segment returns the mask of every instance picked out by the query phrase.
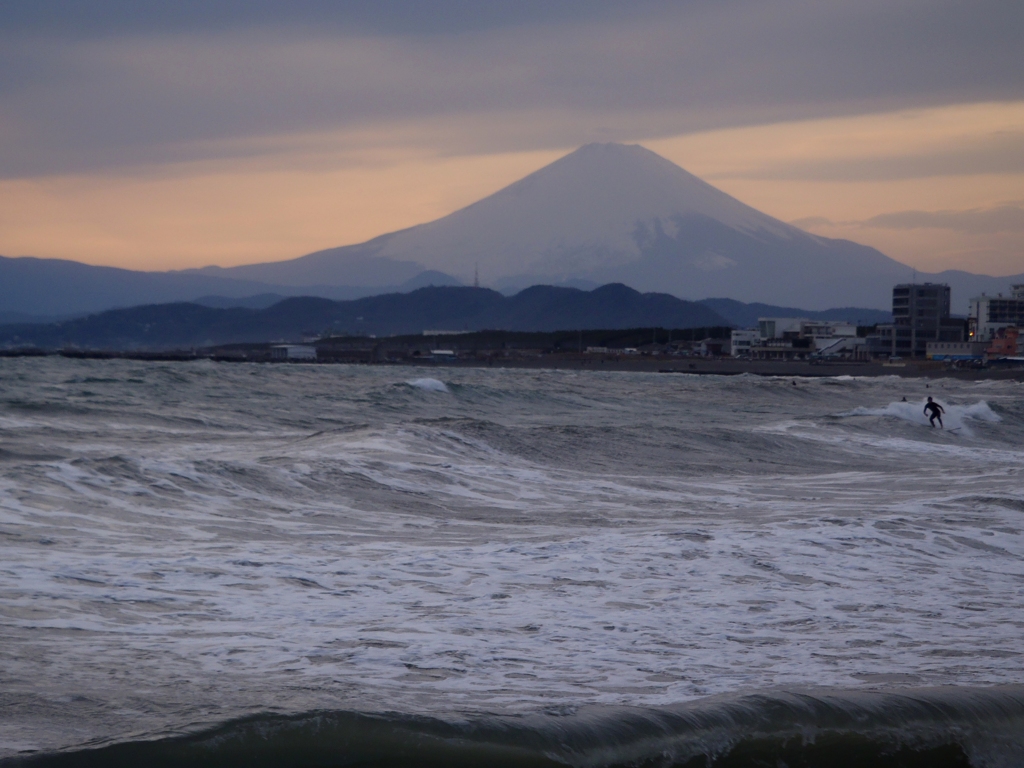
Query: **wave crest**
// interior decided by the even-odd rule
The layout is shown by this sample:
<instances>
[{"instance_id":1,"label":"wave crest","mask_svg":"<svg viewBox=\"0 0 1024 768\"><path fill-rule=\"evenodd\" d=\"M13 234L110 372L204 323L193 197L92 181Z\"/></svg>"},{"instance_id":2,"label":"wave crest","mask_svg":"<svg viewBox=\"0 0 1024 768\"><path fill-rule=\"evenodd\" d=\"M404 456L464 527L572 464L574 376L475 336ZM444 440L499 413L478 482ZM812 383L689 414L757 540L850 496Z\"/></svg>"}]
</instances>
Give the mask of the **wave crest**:
<instances>
[{"instance_id":1,"label":"wave crest","mask_svg":"<svg viewBox=\"0 0 1024 768\"><path fill-rule=\"evenodd\" d=\"M985 400L967 405L940 404L946 410L942 418L946 430L961 430L970 434L967 421L980 421L994 423L1002 421L1000 416L992 410ZM924 412L925 400L906 402L892 402L883 408L858 407L838 415L843 417L860 416L876 416L893 417L924 426L931 426L928 418Z\"/></svg>"},{"instance_id":2,"label":"wave crest","mask_svg":"<svg viewBox=\"0 0 1024 768\"><path fill-rule=\"evenodd\" d=\"M232 722L199 734L149 741L134 741L93 749L0 761L1 767L80 768L95 766L302 766L341 765L380 766L575 766L595 768L638 766L743 768L769 765L949 768L1020 765L1024 750L1024 686L984 689L945 688L891 692L816 692L749 695L660 708L589 708L575 713L445 720L407 715L348 712L316 712L295 716L260 716Z\"/></svg>"},{"instance_id":3,"label":"wave crest","mask_svg":"<svg viewBox=\"0 0 1024 768\"><path fill-rule=\"evenodd\" d=\"M434 378L419 378L406 382L408 385L414 388L430 391L443 392L449 392L447 385L443 382Z\"/></svg>"}]
</instances>

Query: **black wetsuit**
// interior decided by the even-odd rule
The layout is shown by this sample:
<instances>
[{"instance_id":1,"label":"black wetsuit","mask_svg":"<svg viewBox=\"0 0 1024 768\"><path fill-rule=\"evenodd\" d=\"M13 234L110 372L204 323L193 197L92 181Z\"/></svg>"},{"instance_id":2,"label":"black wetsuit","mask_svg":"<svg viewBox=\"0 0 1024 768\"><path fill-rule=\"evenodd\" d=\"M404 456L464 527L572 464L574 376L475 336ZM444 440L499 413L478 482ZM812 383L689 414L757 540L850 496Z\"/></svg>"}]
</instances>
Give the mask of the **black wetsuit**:
<instances>
[{"instance_id":1,"label":"black wetsuit","mask_svg":"<svg viewBox=\"0 0 1024 768\"><path fill-rule=\"evenodd\" d=\"M941 414L943 413L943 408L936 403L932 401L926 403L924 407L924 412L928 415L930 423L934 428L934 422L936 418L938 418L940 426L942 426Z\"/></svg>"}]
</instances>

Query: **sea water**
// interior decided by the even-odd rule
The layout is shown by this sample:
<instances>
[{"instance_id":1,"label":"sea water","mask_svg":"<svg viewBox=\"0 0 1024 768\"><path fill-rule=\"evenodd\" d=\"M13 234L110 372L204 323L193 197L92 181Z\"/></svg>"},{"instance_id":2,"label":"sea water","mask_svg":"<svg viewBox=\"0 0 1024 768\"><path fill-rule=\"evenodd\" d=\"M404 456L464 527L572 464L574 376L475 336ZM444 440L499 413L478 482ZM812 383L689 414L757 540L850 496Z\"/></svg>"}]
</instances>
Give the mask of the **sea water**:
<instances>
[{"instance_id":1,"label":"sea water","mask_svg":"<svg viewBox=\"0 0 1024 768\"><path fill-rule=\"evenodd\" d=\"M620 765L847 765L850 754L876 765L1021 765L1024 752L1024 384L1010 382L841 377L813 379L490 369L94 361L51 358L0 359L0 764L61 765ZM944 429L931 427L922 409L929 394L946 408Z\"/></svg>"}]
</instances>

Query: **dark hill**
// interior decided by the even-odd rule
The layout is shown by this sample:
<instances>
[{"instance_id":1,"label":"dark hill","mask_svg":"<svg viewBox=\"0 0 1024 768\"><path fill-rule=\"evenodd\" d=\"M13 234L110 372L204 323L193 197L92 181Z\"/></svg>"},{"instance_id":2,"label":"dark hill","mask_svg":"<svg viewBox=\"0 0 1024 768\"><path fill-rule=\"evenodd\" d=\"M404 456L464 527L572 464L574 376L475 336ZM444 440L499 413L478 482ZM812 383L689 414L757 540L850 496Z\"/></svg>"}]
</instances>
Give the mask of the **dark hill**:
<instances>
[{"instance_id":1,"label":"dark hill","mask_svg":"<svg viewBox=\"0 0 1024 768\"><path fill-rule=\"evenodd\" d=\"M216 271L146 272L110 267L94 266L66 260L25 257L15 258L0 256L0 324L18 322L20 316L32 315L64 318L111 309L151 304L187 301L222 307L243 306L253 298L274 294L282 296L309 295L344 300L383 293L387 291L406 292L431 285L459 285L458 281L446 274L384 259L375 265L376 272L357 272L348 276L355 280L365 278L369 283L340 284L336 282L305 285L278 285L222 276Z\"/></svg>"},{"instance_id":2,"label":"dark hill","mask_svg":"<svg viewBox=\"0 0 1024 768\"><path fill-rule=\"evenodd\" d=\"M591 291L537 285L508 298L490 289L463 287L427 287L405 294L396 293L339 302L313 297L288 298L266 308L214 308L192 303L157 304L109 311L59 323L0 326L0 346L72 347L99 349L165 349L233 343L300 339L308 334L339 333L389 335L419 333L425 330L477 330L544 331L590 329L612 329L661 326L679 328L726 325L730 324L707 306L658 293L642 294L623 285L609 284Z\"/></svg>"}]
</instances>

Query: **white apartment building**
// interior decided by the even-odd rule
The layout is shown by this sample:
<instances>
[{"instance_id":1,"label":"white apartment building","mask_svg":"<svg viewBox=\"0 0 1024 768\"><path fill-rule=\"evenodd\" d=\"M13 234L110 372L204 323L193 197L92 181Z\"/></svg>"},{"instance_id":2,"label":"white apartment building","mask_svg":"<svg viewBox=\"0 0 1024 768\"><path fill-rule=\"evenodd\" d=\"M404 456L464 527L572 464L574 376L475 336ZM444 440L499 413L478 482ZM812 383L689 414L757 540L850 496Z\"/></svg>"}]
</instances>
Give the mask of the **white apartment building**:
<instances>
[{"instance_id":1,"label":"white apartment building","mask_svg":"<svg viewBox=\"0 0 1024 768\"><path fill-rule=\"evenodd\" d=\"M774 339L797 338L805 339L810 338L814 340L814 348L819 350L826 346L831 346L838 337L856 339L857 335L857 326L845 321L819 320L812 320L804 318L766 318L759 318L758 329L760 340L765 341Z\"/></svg>"},{"instance_id":2,"label":"white apartment building","mask_svg":"<svg viewBox=\"0 0 1024 768\"><path fill-rule=\"evenodd\" d=\"M1012 285L1011 295L1006 297L1001 294L994 296L982 295L970 300L969 319L969 341L987 342L992 340L1000 330L1011 326L1024 327L1024 284Z\"/></svg>"},{"instance_id":3,"label":"white apartment building","mask_svg":"<svg viewBox=\"0 0 1024 768\"><path fill-rule=\"evenodd\" d=\"M733 357L748 356L758 359L803 359L823 355L830 357L859 358L864 353L865 339L857 337L857 326L845 321L823 320L812 320L805 318L766 318L759 318L758 330L734 331L732 338L732 353Z\"/></svg>"},{"instance_id":4,"label":"white apartment building","mask_svg":"<svg viewBox=\"0 0 1024 768\"><path fill-rule=\"evenodd\" d=\"M760 343L761 338L759 330L744 329L731 331L731 357L746 357L750 356L751 347Z\"/></svg>"}]
</instances>

